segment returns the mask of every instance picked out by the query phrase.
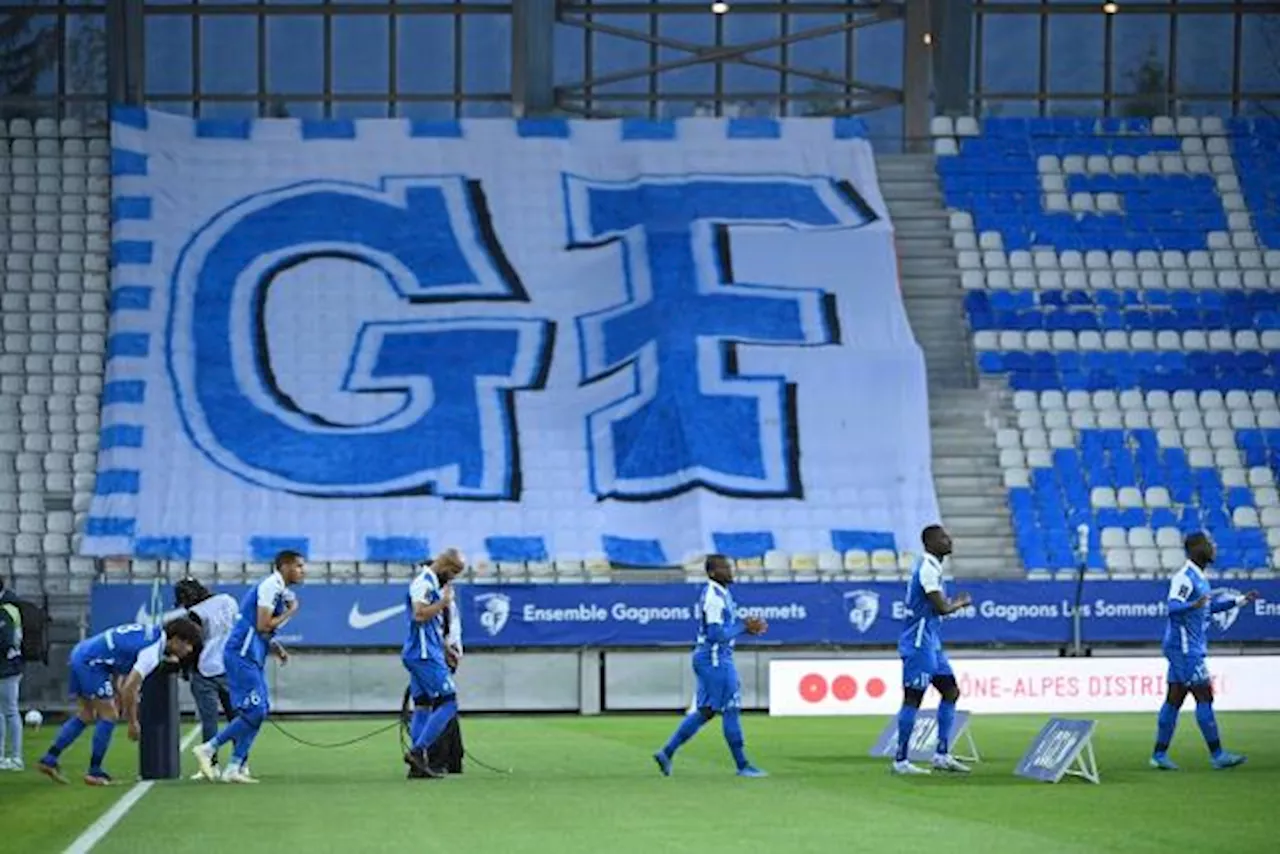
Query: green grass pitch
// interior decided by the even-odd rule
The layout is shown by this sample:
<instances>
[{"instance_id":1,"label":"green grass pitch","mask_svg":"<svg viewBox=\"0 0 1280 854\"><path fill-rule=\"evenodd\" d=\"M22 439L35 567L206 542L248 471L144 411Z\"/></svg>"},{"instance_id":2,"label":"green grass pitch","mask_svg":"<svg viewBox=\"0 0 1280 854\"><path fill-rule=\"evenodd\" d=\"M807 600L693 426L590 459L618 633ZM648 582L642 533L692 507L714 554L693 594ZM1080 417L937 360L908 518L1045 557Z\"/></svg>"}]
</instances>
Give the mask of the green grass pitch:
<instances>
[{"instance_id":1,"label":"green grass pitch","mask_svg":"<svg viewBox=\"0 0 1280 854\"><path fill-rule=\"evenodd\" d=\"M677 715L581 717L475 717L464 721L465 740L478 759L514 770L505 776L472 765L462 777L437 781L406 781L394 730L349 748L321 750L295 744L268 726L252 756L258 787L175 781L155 785L93 850L100 854L310 852L448 852L452 854L571 852L720 852L745 849L773 852L923 851L1040 854L1059 852L1278 852L1271 813L1280 790L1280 715L1221 714L1225 744L1249 755L1248 765L1228 771L1212 771L1192 715L1184 713L1172 754L1184 770L1166 774L1146 768L1155 713L1102 716L1095 739L1102 785L1071 779L1052 786L1014 778L1012 767L1045 717L975 717L971 728L984 759L970 777L896 778L866 754L884 719L774 719L752 714L744 722L750 754L772 777L762 780L736 779L716 723L707 728L678 756L673 778L661 777L650 757L679 720ZM0 849L24 854L62 851L132 786L92 789L78 782L62 788L31 772L0 775ZM285 727L312 741L340 741L376 728L377 719L284 722ZM133 748L120 732L107 763L122 778L136 767ZM50 726L27 736L26 757L31 766L56 730ZM68 771L83 771L88 733L64 759Z\"/></svg>"}]
</instances>

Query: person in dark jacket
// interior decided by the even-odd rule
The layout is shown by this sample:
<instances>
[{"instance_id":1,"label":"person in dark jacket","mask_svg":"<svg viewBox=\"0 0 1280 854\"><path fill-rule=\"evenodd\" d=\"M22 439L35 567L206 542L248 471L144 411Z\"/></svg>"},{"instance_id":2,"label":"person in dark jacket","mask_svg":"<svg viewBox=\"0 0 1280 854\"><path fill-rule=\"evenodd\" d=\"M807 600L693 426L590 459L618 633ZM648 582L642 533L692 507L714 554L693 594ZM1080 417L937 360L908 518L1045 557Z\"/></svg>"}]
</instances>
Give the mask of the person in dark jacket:
<instances>
[{"instance_id":1,"label":"person in dark jacket","mask_svg":"<svg viewBox=\"0 0 1280 854\"><path fill-rule=\"evenodd\" d=\"M22 719L19 710L19 690L24 664L21 651L22 639L22 623L16 595L5 587L4 579L0 576L0 771L20 771L24 769L22 749Z\"/></svg>"}]
</instances>

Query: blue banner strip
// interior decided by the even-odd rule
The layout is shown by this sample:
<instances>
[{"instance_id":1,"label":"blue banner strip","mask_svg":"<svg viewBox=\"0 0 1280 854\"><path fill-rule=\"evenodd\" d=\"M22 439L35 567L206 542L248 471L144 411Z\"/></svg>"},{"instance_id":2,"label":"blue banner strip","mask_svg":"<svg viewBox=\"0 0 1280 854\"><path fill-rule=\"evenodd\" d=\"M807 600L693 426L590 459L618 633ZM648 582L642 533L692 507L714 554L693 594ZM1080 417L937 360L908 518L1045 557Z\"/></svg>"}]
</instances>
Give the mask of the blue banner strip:
<instances>
[{"instance_id":1,"label":"blue banner strip","mask_svg":"<svg viewBox=\"0 0 1280 854\"><path fill-rule=\"evenodd\" d=\"M692 584L618 584L494 585L464 584L458 590L466 647L472 647L691 646L696 630L692 608L701 588ZM780 583L736 585L733 593L741 610L765 616L771 628L760 643L778 645L894 646L905 626L902 583ZM1069 643L1075 588L1074 583L978 582L962 587L973 596L974 606L946 620L942 636L948 645ZM404 608L407 585L334 584L300 588L303 606L280 639L306 647L399 647L407 630ZM1091 582L1084 585L1083 632L1087 643L1159 643L1164 630L1167 582ZM1210 635L1211 643L1272 642L1280 640L1280 581L1240 585L1260 592L1258 602L1215 616ZM94 633L116 624L138 621L139 609L149 604L150 585L97 584L92 592L91 621ZM248 588L228 586L221 591L240 597ZM744 637L739 644L757 643Z\"/></svg>"}]
</instances>

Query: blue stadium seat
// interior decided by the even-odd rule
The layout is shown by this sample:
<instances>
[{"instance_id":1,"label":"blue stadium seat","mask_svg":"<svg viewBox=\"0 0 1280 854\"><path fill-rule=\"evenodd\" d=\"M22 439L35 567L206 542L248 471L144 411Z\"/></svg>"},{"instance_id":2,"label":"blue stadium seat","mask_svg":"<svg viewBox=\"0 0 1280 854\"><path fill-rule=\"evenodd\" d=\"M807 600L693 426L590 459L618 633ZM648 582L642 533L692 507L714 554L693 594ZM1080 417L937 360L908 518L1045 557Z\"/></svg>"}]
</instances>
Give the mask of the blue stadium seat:
<instances>
[{"instance_id":1,"label":"blue stadium seat","mask_svg":"<svg viewBox=\"0 0 1280 854\"><path fill-rule=\"evenodd\" d=\"M949 207L967 212L977 233L998 232L1005 253L1032 249L1033 265L1011 256L995 270L966 272L964 310L979 341L975 358L981 375L1004 378L1014 392L1066 392L1071 412L1053 419L1050 456L1031 456L1029 486L1010 492L1009 508L1018 547L1027 567L1057 569L1072 566L1074 527L1138 529L1132 543L1148 545L1139 564L1117 561L1140 572L1170 571L1179 558L1170 532L1206 528L1220 538L1221 567L1254 569L1273 566L1268 543L1280 544L1280 514L1274 491L1255 487L1280 478L1280 418L1273 393L1280 383L1280 121L1259 118L1193 126L1205 133L1223 126L1228 137L1186 139L1174 133L1153 134L1150 119L1064 117L984 119L980 136L963 139L957 155L939 157L938 176ZM1090 566L1107 567L1106 551L1097 537L1090 545ZM1161 531L1160 565L1149 564L1153 536L1143 530ZM980 264L997 264L983 236ZM1262 520L1262 528L1232 527L1233 512L1246 524ZM1238 181L1223 164L1228 141ZM1243 469L1273 474L1251 476L1246 487Z\"/></svg>"}]
</instances>

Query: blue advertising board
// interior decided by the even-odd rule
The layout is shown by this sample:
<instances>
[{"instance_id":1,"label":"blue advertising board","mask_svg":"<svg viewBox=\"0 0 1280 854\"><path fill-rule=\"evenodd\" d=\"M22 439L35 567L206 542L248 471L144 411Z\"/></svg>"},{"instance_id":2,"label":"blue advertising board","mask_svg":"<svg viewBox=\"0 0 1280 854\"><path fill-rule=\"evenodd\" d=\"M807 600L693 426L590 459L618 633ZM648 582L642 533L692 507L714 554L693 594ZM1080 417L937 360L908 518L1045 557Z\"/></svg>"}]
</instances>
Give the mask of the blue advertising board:
<instances>
[{"instance_id":1,"label":"blue advertising board","mask_svg":"<svg viewBox=\"0 0 1280 854\"><path fill-rule=\"evenodd\" d=\"M935 755L938 741L937 709L919 709L912 732L908 752L908 759L913 762L927 762ZM950 737L952 748L951 753L955 758L965 761L978 761L976 745L969 731L970 712L956 709ZM868 754L873 758L895 758L899 743L898 725L896 718L890 718ZM963 742L967 754L956 748Z\"/></svg>"},{"instance_id":2,"label":"blue advertising board","mask_svg":"<svg viewBox=\"0 0 1280 854\"><path fill-rule=\"evenodd\" d=\"M698 585L678 584L540 585L459 585L458 594L467 647L689 646L695 634L693 606L699 592ZM733 591L741 611L768 619L770 632L762 639L740 638L740 644L876 646L895 645L907 616L903 602L905 585L882 583L780 583L737 585ZM949 644L1048 644L1069 642L1076 585L1066 582L991 582L965 584L975 604L945 620L942 638ZM282 633L282 640L306 647L394 647L403 643L407 585L338 585L303 586L300 590L301 610ZM1088 643L1151 643L1159 641L1165 628L1167 583L1100 581L1085 584L1082 607L1084 637ZM1258 601L1214 616L1209 640L1228 643L1280 641L1280 581L1241 585L1260 592ZM91 596L91 628L95 632L118 623L133 622L150 611L151 585L97 584ZM219 590L240 597L246 588L229 586Z\"/></svg>"},{"instance_id":3,"label":"blue advertising board","mask_svg":"<svg viewBox=\"0 0 1280 854\"><path fill-rule=\"evenodd\" d=\"M1037 735L1015 768L1014 775L1043 782L1056 783L1065 775L1077 776L1094 783L1101 782L1091 744L1091 737L1096 725L1095 721L1058 718L1051 718Z\"/></svg>"}]
</instances>

